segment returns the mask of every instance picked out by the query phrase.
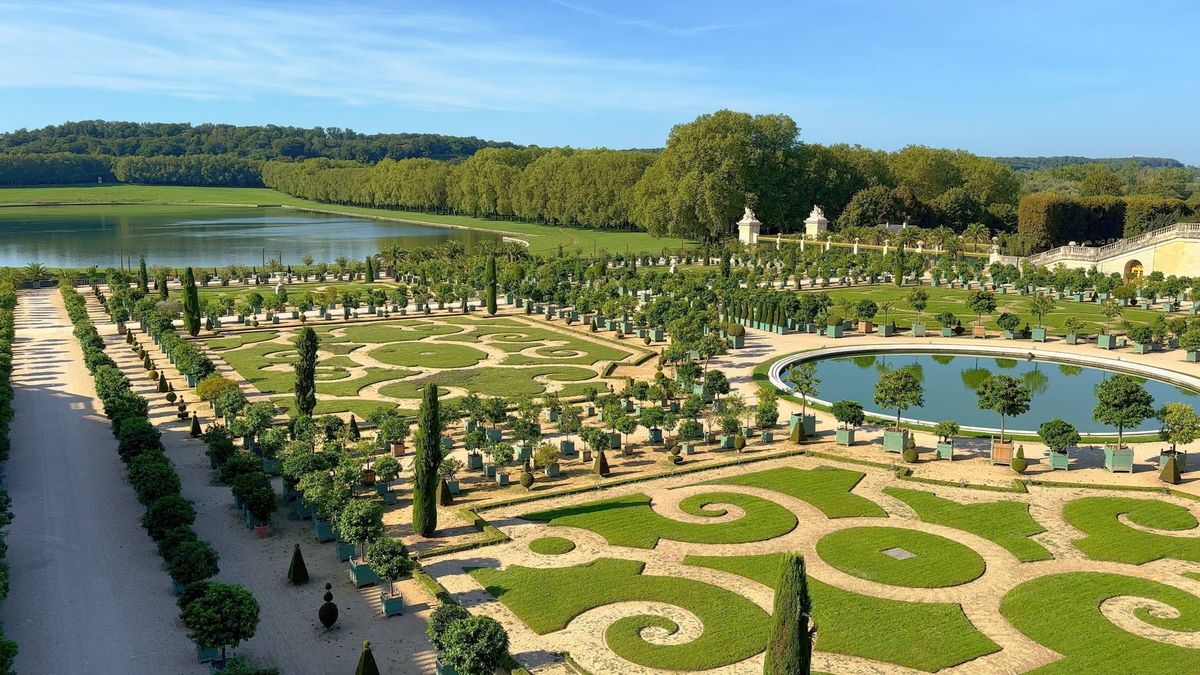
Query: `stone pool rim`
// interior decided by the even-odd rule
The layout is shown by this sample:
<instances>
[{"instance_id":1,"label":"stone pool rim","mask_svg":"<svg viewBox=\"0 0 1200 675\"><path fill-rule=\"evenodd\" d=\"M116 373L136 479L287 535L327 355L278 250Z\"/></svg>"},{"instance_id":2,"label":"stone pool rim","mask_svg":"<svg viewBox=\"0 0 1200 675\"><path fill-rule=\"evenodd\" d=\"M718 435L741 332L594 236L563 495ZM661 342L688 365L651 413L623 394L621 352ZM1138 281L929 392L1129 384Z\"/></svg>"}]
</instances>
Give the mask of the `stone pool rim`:
<instances>
[{"instance_id":1,"label":"stone pool rim","mask_svg":"<svg viewBox=\"0 0 1200 675\"><path fill-rule=\"evenodd\" d=\"M839 357L875 354L943 354L959 356L982 356L1023 360L1037 360L1050 363L1083 366L1115 373L1129 374L1200 393L1200 378L1160 367L1126 360L1120 357L1111 358L1102 356L1043 349L993 345L962 345L921 342L848 345L824 347L782 356L771 363L768 372L769 382L781 392L795 396L791 387L782 381L782 374L787 368L801 363ZM968 426L962 424L961 429L966 432L999 434L999 427ZM902 423L928 428L932 428L937 421L900 417ZM1079 432L1083 438L1108 438L1117 435L1114 429L1106 432ZM1005 436L1037 436L1037 431L1005 428ZM1126 432L1125 437L1145 440L1149 436L1157 437L1158 431ZM864 412L869 416L895 420L895 416L868 409L864 401ZM828 407L832 402L809 396L809 402Z\"/></svg>"}]
</instances>

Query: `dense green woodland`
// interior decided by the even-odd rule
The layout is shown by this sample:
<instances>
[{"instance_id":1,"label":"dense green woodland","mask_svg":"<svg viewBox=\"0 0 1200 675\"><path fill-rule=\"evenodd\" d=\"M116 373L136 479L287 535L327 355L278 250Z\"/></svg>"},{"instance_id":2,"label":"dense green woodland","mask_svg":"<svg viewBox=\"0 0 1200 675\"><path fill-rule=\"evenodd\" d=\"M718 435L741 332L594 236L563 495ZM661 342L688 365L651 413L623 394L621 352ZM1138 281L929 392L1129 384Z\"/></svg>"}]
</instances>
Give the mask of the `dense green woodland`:
<instances>
[{"instance_id":1,"label":"dense green woodland","mask_svg":"<svg viewBox=\"0 0 1200 675\"><path fill-rule=\"evenodd\" d=\"M1076 156L1042 156L1032 157L1007 156L992 158L1018 171L1023 171L1047 169L1084 164L1101 164L1116 168L1131 162L1135 163L1138 167L1151 168L1182 168L1186 166L1174 158L1142 157L1110 158L1091 158Z\"/></svg>"},{"instance_id":2,"label":"dense green woodland","mask_svg":"<svg viewBox=\"0 0 1200 675\"><path fill-rule=\"evenodd\" d=\"M1193 218L1200 210L1200 172L1169 159L987 158L963 151L910 146L893 153L844 144L826 146L801 142L798 125L786 115L752 115L724 110L673 127L662 151L522 147L476 139L412 134L363 135L340 129L100 122L80 122L0 135L0 186L115 182L163 185L270 187L293 196L328 203L526 221L566 227L646 230L649 234L712 242L731 235L744 207L751 206L770 232L799 232L813 206L821 206L837 231L872 237L877 224L906 222L921 227L999 236L1005 251L1022 254L1075 240L1099 243Z\"/></svg>"}]
</instances>

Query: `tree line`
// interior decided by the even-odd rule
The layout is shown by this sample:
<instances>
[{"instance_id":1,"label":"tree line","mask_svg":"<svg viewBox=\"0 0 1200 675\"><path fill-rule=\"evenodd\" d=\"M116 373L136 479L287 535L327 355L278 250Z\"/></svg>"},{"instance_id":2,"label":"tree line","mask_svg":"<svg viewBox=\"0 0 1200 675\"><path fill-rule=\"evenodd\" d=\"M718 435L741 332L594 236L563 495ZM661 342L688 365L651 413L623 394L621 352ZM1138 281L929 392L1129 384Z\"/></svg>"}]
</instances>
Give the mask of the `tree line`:
<instances>
[{"instance_id":1,"label":"tree line","mask_svg":"<svg viewBox=\"0 0 1200 675\"><path fill-rule=\"evenodd\" d=\"M224 124L146 123L88 120L48 126L33 130L22 129L0 134L0 153L14 152L36 154L66 153L112 157L143 156L227 155L262 160L283 158L296 159L319 157L374 163L386 158L399 159L418 157L447 160L464 158L485 147L514 147L511 143L437 134L400 133L386 134L362 134L349 129L315 127L309 128L270 125L262 126L240 126Z\"/></svg>"}]
</instances>

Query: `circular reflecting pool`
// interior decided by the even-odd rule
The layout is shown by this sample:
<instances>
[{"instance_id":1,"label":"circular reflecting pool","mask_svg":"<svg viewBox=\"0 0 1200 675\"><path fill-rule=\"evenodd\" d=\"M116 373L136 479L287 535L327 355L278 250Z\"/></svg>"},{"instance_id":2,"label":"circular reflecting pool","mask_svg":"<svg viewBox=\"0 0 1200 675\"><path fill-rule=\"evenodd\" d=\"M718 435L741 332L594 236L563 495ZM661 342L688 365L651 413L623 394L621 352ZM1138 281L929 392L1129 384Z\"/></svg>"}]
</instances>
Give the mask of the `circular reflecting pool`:
<instances>
[{"instance_id":1,"label":"circular reflecting pool","mask_svg":"<svg viewBox=\"0 0 1200 675\"><path fill-rule=\"evenodd\" d=\"M1083 433L1114 434L1116 430L1092 421L1096 385L1114 373L1099 368L1048 361L987 356L919 353L879 353L831 357L815 361L820 384L816 398L829 402L845 399L860 401L869 414L893 418L896 412L880 410L873 402L875 383L881 374L900 367L914 366L924 385L925 405L904 411L904 418L927 421L954 420L965 427L999 428L999 415L978 408L975 389L992 374L1007 374L1024 382L1033 393L1030 412L1005 419L1006 431L1034 432L1042 422L1057 417L1072 423ZM1188 389L1135 375L1153 397L1155 409L1175 400L1195 405L1200 403L1200 394ZM1125 432L1156 431L1160 424L1151 418L1135 428L1127 428Z\"/></svg>"}]
</instances>

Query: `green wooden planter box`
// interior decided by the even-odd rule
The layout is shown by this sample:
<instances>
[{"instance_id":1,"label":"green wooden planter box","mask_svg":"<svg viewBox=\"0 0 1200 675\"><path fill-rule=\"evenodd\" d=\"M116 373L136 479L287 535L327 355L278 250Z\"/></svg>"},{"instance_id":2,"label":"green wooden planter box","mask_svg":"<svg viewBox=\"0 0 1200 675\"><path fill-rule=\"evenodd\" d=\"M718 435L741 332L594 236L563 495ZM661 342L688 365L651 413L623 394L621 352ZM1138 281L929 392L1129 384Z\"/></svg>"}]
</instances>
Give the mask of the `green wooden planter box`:
<instances>
[{"instance_id":1,"label":"green wooden planter box","mask_svg":"<svg viewBox=\"0 0 1200 675\"><path fill-rule=\"evenodd\" d=\"M1052 470L1069 470L1069 464L1070 458L1068 453L1063 452L1063 453L1051 451L1048 454L1048 464Z\"/></svg>"},{"instance_id":2,"label":"green wooden planter box","mask_svg":"<svg viewBox=\"0 0 1200 675\"><path fill-rule=\"evenodd\" d=\"M497 470L495 466L496 465L488 464L484 465L483 469L485 477L490 478L494 478L497 474Z\"/></svg>"},{"instance_id":3,"label":"green wooden planter box","mask_svg":"<svg viewBox=\"0 0 1200 675\"><path fill-rule=\"evenodd\" d=\"M559 443L560 454L565 457L572 457L576 455L575 443L569 440L561 439Z\"/></svg>"},{"instance_id":4,"label":"green wooden planter box","mask_svg":"<svg viewBox=\"0 0 1200 675\"><path fill-rule=\"evenodd\" d=\"M264 458L262 461L262 470L269 475L273 476L277 476L281 474L281 460L277 458Z\"/></svg>"},{"instance_id":5,"label":"green wooden planter box","mask_svg":"<svg viewBox=\"0 0 1200 675\"><path fill-rule=\"evenodd\" d=\"M397 616L403 614L404 606L403 597L399 594L392 595L385 591L380 591L380 600L381 608L385 617Z\"/></svg>"},{"instance_id":6,"label":"green wooden planter box","mask_svg":"<svg viewBox=\"0 0 1200 675\"><path fill-rule=\"evenodd\" d=\"M828 325L826 328L826 335L831 338L841 338L844 333L844 329L842 325Z\"/></svg>"},{"instance_id":7,"label":"green wooden planter box","mask_svg":"<svg viewBox=\"0 0 1200 675\"><path fill-rule=\"evenodd\" d=\"M731 435L721 435L719 438L719 447L722 449L732 449L734 446L734 437Z\"/></svg>"},{"instance_id":8,"label":"green wooden planter box","mask_svg":"<svg viewBox=\"0 0 1200 675\"><path fill-rule=\"evenodd\" d=\"M1065 342L1070 345L1074 345L1078 344L1078 336L1073 333L1069 333L1065 335Z\"/></svg>"},{"instance_id":9,"label":"green wooden planter box","mask_svg":"<svg viewBox=\"0 0 1200 675\"><path fill-rule=\"evenodd\" d=\"M439 659L435 661L435 675L458 675L457 671L452 667L443 663Z\"/></svg>"},{"instance_id":10,"label":"green wooden planter box","mask_svg":"<svg viewBox=\"0 0 1200 675\"><path fill-rule=\"evenodd\" d=\"M926 325L923 323L912 323L912 335L915 337L926 337Z\"/></svg>"},{"instance_id":11,"label":"green wooden planter box","mask_svg":"<svg viewBox=\"0 0 1200 675\"><path fill-rule=\"evenodd\" d=\"M1187 362L1200 362L1200 351L1194 351L1190 350L1185 353L1185 358Z\"/></svg>"},{"instance_id":12,"label":"green wooden planter box","mask_svg":"<svg viewBox=\"0 0 1200 675\"><path fill-rule=\"evenodd\" d=\"M314 536L318 543L327 543L336 539L332 523L327 520L318 518L314 518L313 523Z\"/></svg>"},{"instance_id":13,"label":"green wooden planter box","mask_svg":"<svg viewBox=\"0 0 1200 675\"><path fill-rule=\"evenodd\" d=\"M1136 354L1145 354L1154 351L1152 344L1148 343L1137 343L1135 342L1133 346L1133 352Z\"/></svg>"},{"instance_id":14,"label":"green wooden planter box","mask_svg":"<svg viewBox=\"0 0 1200 675\"><path fill-rule=\"evenodd\" d=\"M380 580L378 576L368 563L356 563L352 558L349 562L349 577L352 584L357 588L379 584Z\"/></svg>"},{"instance_id":15,"label":"green wooden planter box","mask_svg":"<svg viewBox=\"0 0 1200 675\"><path fill-rule=\"evenodd\" d=\"M941 336L946 338L953 337L953 327L945 326L940 328L940 332Z\"/></svg>"},{"instance_id":16,"label":"green wooden planter box","mask_svg":"<svg viewBox=\"0 0 1200 675\"><path fill-rule=\"evenodd\" d=\"M609 434L609 449L614 450L620 449L621 445L621 435L619 432Z\"/></svg>"},{"instance_id":17,"label":"green wooden planter box","mask_svg":"<svg viewBox=\"0 0 1200 675\"><path fill-rule=\"evenodd\" d=\"M878 330L879 334L883 337L889 337L894 334L894 330L890 324L882 324L878 326Z\"/></svg>"},{"instance_id":18,"label":"green wooden planter box","mask_svg":"<svg viewBox=\"0 0 1200 675\"><path fill-rule=\"evenodd\" d=\"M468 469L483 469L483 457L481 454L472 452L467 455L467 465Z\"/></svg>"},{"instance_id":19,"label":"green wooden planter box","mask_svg":"<svg viewBox=\"0 0 1200 675\"><path fill-rule=\"evenodd\" d=\"M1031 337L1033 341L1040 342L1045 342L1047 338L1047 330L1044 328L1033 328L1031 331Z\"/></svg>"},{"instance_id":20,"label":"green wooden planter box","mask_svg":"<svg viewBox=\"0 0 1200 675\"><path fill-rule=\"evenodd\" d=\"M219 647L204 647L199 645L195 645L195 650L197 662L202 664L209 663L219 660L221 655L221 651Z\"/></svg>"},{"instance_id":21,"label":"green wooden planter box","mask_svg":"<svg viewBox=\"0 0 1200 675\"><path fill-rule=\"evenodd\" d=\"M935 451L935 458L940 459L953 460L953 443L944 443L940 442L936 444Z\"/></svg>"},{"instance_id":22,"label":"green wooden planter box","mask_svg":"<svg viewBox=\"0 0 1200 675\"><path fill-rule=\"evenodd\" d=\"M335 546L335 554L339 561L346 562L352 558L355 552L355 544L346 542L338 541Z\"/></svg>"},{"instance_id":23,"label":"green wooden planter box","mask_svg":"<svg viewBox=\"0 0 1200 675\"><path fill-rule=\"evenodd\" d=\"M509 477L508 473L504 472L498 472L495 477L497 485L501 487L505 487L509 485Z\"/></svg>"},{"instance_id":24,"label":"green wooden planter box","mask_svg":"<svg viewBox=\"0 0 1200 675\"><path fill-rule=\"evenodd\" d=\"M1104 462L1105 468L1112 472L1124 471L1129 473L1133 473L1133 449L1127 448L1118 450L1112 446L1106 446L1104 450Z\"/></svg>"},{"instance_id":25,"label":"green wooden planter box","mask_svg":"<svg viewBox=\"0 0 1200 675\"><path fill-rule=\"evenodd\" d=\"M659 429L652 428L648 430L649 434L649 439L651 443L661 443L663 438L662 430Z\"/></svg>"},{"instance_id":26,"label":"green wooden planter box","mask_svg":"<svg viewBox=\"0 0 1200 675\"><path fill-rule=\"evenodd\" d=\"M855 438L854 437L855 429L837 429L836 434L836 444L844 446L853 446Z\"/></svg>"},{"instance_id":27,"label":"green wooden planter box","mask_svg":"<svg viewBox=\"0 0 1200 675\"><path fill-rule=\"evenodd\" d=\"M760 435L760 441L765 444L770 443L774 441L774 431L763 431Z\"/></svg>"},{"instance_id":28,"label":"green wooden planter box","mask_svg":"<svg viewBox=\"0 0 1200 675\"><path fill-rule=\"evenodd\" d=\"M1096 340L1097 347L1108 350L1115 349L1118 345L1117 337L1110 334L1099 334Z\"/></svg>"},{"instance_id":29,"label":"green wooden planter box","mask_svg":"<svg viewBox=\"0 0 1200 675\"><path fill-rule=\"evenodd\" d=\"M885 451L892 453L902 453L908 438L908 430L900 429L902 430L884 430L883 445Z\"/></svg>"}]
</instances>

